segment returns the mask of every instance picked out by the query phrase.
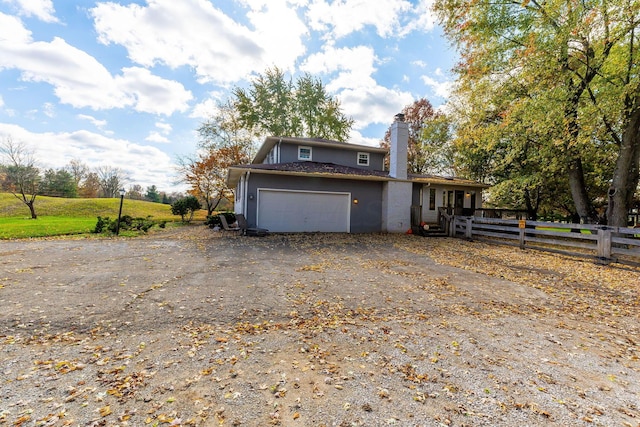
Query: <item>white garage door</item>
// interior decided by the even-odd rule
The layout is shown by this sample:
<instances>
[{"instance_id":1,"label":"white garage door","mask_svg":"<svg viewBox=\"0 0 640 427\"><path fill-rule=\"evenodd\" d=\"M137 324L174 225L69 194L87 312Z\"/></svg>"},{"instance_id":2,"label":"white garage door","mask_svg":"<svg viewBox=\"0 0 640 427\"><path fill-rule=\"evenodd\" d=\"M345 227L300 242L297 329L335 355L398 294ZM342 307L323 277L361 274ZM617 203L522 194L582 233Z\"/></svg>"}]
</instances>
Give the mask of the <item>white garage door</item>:
<instances>
[{"instance_id":1,"label":"white garage door","mask_svg":"<svg viewBox=\"0 0 640 427\"><path fill-rule=\"evenodd\" d=\"M350 232L350 193L293 191L258 189L258 227L265 228L273 232Z\"/></svg>"}]
</instances>

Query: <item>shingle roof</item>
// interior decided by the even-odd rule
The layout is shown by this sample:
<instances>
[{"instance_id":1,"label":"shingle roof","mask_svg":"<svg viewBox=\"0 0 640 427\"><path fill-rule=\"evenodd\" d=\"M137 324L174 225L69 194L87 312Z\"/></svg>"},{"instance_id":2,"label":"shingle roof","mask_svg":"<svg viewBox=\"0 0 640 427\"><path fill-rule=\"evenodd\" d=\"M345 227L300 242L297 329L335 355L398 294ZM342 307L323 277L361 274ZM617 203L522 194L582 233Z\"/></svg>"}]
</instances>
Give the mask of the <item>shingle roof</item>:
<instances>
[{"instance_id":1,"label":"shingle roof","mask_svg":"<svg viewBox=\"0 0 640 427\"><path fill-rule=\"evenodd\" d=\"M428 175L408 174L408 179L414 182L420 182L434 184L457 185L477 187L482 188L486 188L490 187L489 185L479 182L462 178L454 177L449 177L434 175Z\"/></svg>"},{"instance_id":2,"label":"shingle roof","mask_svg":"<svg viewBox=\"0 0 640 427\"><path fill-rule=\"evenodd\" d=\"M296 162L271 164L261 164L241 165L233 166L233 168L240 168L255 171L257 170L262 171L287 172L306 174L317 174L337 176L341 175L348 176L389 178L389 172L363 169L330 163L325 163L309 161Z\"/></svg>"}]
</instances>

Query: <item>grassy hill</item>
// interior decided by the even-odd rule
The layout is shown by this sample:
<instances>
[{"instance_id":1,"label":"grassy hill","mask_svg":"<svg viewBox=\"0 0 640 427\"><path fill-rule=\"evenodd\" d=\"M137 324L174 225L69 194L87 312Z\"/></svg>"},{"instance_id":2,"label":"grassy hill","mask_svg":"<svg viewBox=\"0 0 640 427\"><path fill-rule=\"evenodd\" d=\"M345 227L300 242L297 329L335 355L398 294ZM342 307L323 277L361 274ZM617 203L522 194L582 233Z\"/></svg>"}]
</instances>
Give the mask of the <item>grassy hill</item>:
<instances>
[{"instance_id":1,"label":"grassy hill","mask_svg":"<svg viewBox=\"0 0 640 427\"><path fill-rule=\"evenodd\" d=\"M40 216L65 216L78 217L117 216L120 202L120 198L96 198L92 199L72 198L62 198L38 196L35 202L36 213ZM180 218L171 214L170 205L137 200L125 199L123 205L123 215L129 215L133 217L144 217L151 216L155 219L174 220ZM0 193L0 217L30 216L29 210L27 206L10 193Z\"/></svg>"},{"instance_id":2,"label":"grassy hill","mask_svg":"<svg viewBox=\"0 0 640 427\"><path fill-rule=\"evenodd\" d=\"M62 198L38 196L35 202L35 207L38 219L33 222L30 218L30 212L27 206L10 193L0 193L0 239L47 236L86 233L93 229L97 221L98 216L104 217L117 218L120 198L97 198L93 199L71 198ZM172 214L169 205L144 201L124 199L122 215L145 218L149 216L158 221L179 221L180 217ZM207 212L202 210L196 213L195 220L204 220Z\"/></svg>"}]
</instances>

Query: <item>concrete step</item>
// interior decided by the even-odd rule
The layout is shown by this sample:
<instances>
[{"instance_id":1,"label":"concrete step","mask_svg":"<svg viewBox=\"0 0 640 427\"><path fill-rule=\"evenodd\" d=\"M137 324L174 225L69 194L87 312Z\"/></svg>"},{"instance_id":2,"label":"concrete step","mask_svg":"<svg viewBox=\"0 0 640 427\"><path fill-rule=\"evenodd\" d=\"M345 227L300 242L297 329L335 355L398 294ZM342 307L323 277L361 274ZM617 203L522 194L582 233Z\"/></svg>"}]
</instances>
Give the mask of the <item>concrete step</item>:
<instances>
[{"instance_id":1,"label":"concrete step","mask_svg":"<svg viewBox=\"0 0 640 427\"><path fill-rule=\"evenodd\" d=\"M448 233L437 225L430 225L428 229L424 229L424 227L418 226L413 226L412 229L413 234L426 237L446 237Z\"/></svg>"}]
</instances>

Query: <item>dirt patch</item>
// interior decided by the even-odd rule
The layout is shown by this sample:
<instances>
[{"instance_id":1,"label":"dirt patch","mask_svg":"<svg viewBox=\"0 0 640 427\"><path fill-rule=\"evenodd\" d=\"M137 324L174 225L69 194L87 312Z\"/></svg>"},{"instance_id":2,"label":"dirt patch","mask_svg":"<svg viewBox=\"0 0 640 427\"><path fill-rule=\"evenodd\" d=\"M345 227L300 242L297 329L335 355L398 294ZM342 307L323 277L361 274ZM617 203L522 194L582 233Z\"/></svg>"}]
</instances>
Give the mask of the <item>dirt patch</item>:
<instances>
[{"instance_id":1,"label":"dirt patch","mask_svg":"<svg viewBox=\"0 0 640 427\"><path fill-rule=\"evenodd\" d=\"M274 235L264 238L224 237L204 227L189 227L136 239L42 240L0 243L0 424L23 426L139 426L143 425L350 426L615 425L640 426L639 300L640 270L618 266L599 266L585 260L451 239L428 239L403 235Z\"/></svg>"}]
</instances>

